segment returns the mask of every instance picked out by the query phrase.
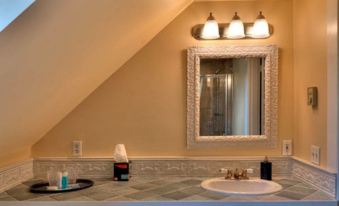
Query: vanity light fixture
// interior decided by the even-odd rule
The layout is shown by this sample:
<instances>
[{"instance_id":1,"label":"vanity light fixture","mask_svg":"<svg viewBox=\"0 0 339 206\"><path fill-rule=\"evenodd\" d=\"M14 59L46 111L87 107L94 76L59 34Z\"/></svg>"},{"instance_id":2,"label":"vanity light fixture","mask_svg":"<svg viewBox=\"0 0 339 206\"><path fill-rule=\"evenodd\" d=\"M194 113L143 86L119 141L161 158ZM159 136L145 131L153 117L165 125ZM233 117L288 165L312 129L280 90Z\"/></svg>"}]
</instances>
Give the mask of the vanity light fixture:
<instances>
[{"instance_id":1,"label":"vanity light fixture","mask_svg":"<svg viewBox=\"0 0 339 206\"><path fill-rule=\"evenodd\" d=\"M235 14L232 19L231 23L230 23L228 28L226 27L224 28L224 32L223 37L225 37L229 39L240 39L245 37L244 25L237 13L236 11Z\"/></svg>"},{"instance_id":2,"label":"vanity light fixture","mask_svg":"<svg viewBox=\"0 0 339 206\"><path fill-rule=\"evenodd\" d=\"M269 25L265 17L262 13L261 10L253 26L250 36L253 38L266 38L270 36L269 27Z\"/></svg>"},{"instance_id":3,"label":"vanity light fixture","mask_svg":"<svg viewBox=\"0 0 339 206\"><path fill-rule=\"evenodd\" d=\"M273 27L269 24L261 10L254 23L247 22L243 23L236 11L230 23L223 23L219 24L214 17L211 12L205 24L201 24L195 25L192 29L192 35L195 39L200 40L214 40L237 39L262 39L267 38L271 36L273 31ZM219 30L223 34L220 36Z\"/></svg>"},{"instance_id":4,"label":"vanity light fixture","mask_svg":"<svg viewBox=\"0 0 339 206\"><path fill-rule=\"evenodd\" d=\"M212 14L212 12L210 12L210 14L205 23L202 30L200 37L203 39L208 39L213 40L211 39L216 39L220 38L219 30L219 26L216 20Z\"/></svg>"}]
</instances>

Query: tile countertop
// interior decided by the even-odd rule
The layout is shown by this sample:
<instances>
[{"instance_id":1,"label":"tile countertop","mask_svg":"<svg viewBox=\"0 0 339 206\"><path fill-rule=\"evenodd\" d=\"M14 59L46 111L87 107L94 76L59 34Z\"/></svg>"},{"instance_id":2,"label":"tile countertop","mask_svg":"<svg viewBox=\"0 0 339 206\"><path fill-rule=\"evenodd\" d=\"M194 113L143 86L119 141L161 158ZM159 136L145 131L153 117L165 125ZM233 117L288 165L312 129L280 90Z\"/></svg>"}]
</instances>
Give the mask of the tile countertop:
<instances>
[{"instance_id":1,"label":"tile countertop","mask_svg":"<svg viewBox=\"0 0 339 206\"><path fill-rule=\"evenodd\" d=\"M325 193L311 186L296 180L288 179L276 179L275 181L283 186L283 190L275 194L249 197L224 195L208 191L200 187L201 181L208 178L186 177L165 177L133 177L127 182L117 182L106 179L94 180L95 183L93 187L78 191L66 193L48 194L34 194L29 192L29 186L42 180L35 179L31 180L17 186L0 194L0 201L26 201L53 201L103 201L134 202L156 201L175 202L238 202L303 202L311 202L315 201L334 202L333 198Z\"/></svg>"}]
</instances>

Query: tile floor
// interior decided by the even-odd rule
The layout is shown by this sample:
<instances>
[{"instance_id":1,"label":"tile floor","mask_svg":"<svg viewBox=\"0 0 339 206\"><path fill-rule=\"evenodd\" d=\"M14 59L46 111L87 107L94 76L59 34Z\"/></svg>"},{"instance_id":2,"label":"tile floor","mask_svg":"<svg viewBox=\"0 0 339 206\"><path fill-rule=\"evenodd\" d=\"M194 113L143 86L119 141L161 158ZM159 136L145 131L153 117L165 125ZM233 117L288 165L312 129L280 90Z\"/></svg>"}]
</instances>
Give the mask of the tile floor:
<instances>
[{"instance_id":1,"label":"tile floor","mask_svg":"<svg viewBox=\"0 0 339 206\"><path fill-rule=\"evenodd\" d=\"M283 190L277 193L270 195L256 196L252 197L236 196L229 196L207 191L200 187L201 181L207 178L171 177L156 178L146 177L135 177L127 182L116 182L109 180L96 180L93 187L78 191L66 193L50 194L34 194L29 192L29 186L42 180L31 180L15 187L0 194L0 201L178 201L176 200L185 201L276 201L315 200L333 200L333 198L323 192L316 189L309 185L295 180L287 179L274 180L283 186Z\"/></svg>"}]
</instances>

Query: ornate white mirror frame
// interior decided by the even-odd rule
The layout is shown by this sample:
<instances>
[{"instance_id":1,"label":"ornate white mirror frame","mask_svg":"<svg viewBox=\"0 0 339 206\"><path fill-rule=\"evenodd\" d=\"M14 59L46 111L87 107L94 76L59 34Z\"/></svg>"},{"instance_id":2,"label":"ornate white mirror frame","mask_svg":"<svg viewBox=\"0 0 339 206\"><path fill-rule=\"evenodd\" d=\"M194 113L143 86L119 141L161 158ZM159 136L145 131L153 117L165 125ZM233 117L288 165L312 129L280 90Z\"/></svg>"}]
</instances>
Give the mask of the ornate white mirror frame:
<instances>
[{"instance_id":1,"label":"ornate white mirror frame","mask_svg":"<svg viewBox=\"0 0 339 206\"><path fill-rule=\"evenodd\" d=\"M277 136L278 110L278 48L274 45L269 45L265 46L234 46L212 47L193 47L188 49L187 66L187 147L190 148L202 147L221 146L250 145L264 145L271 148L276 147ZM265 126L263 135L219 136L200 136L200 91L200 65L201 59L207 58L212 59L237 58L241 58L242 57L254 57L265 58L265 65L264 72L265 76L264 83L264 110L265 114L264 119Z\"/></svg>"}]
</instances>

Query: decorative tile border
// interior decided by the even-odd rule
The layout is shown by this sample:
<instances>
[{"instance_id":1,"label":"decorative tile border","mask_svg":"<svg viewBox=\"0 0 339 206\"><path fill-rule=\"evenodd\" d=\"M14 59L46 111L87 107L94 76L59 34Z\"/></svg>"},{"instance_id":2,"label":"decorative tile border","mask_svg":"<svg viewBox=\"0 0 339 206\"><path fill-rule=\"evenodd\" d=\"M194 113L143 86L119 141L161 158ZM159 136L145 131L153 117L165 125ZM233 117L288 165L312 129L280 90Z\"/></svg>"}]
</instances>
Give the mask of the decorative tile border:
<instances>
[{"instance_id":1,"label":"decorative tile border","mask_svg":"<svg viewBox=\"0 0 339 206\"><path fill-rule=\"evenodd\" d=\"M294 157L291 158L292 168L292 176L302 181L312 185L327 193L333 197L335 197L336 187L336 174L332 172L328 171L325 170L321 168L310 164L304 161Z\"/></svg>"},{"instance_id":2,"label":"decorative tile border","mask_svg":"<svg viewBox=\"0 0 339 206\"><path fill-rule=\"evenodd\" d=\"M113 164L112 164L114 160L111 158L40 158L34 160L34 164L33 168L34 176L40 178L46 178L47 171L51 170L58 171L67 170L68 168L77 169L79 177L90 178L111 178L113 175Z\"/></svg>"},{"instance_id":3,"label":"decorative tile border","mask_svg":"<svg viewBox=\"0 0 339 206\"><path fill-rule=\"evenodd\" d=\"M0 169L0 192L2 192L11 188L15 186L32 178L33 178L33 160L28 160L11 166L5 167Z\"/></svg>"},{"instance_id":4,"label":"decorative tile border","mask_svg":"<svg viewBox=\"0 0 339 206\"><path fill-rule=\"evenodd\" d=\"M250 168L254 169L254 174L250 174L255 177L259 176L260 170L260 163L262 160L262 156L257 158L228 159L216 158L186 158L168 159L164 161L160 159L156 160L138 159L134 159L131 168L132 174L148 176L146 175L162 175L166 176L170 175L181 176L222 176L219 171L220 168L233 169L237 168L241 169L245 169ZM280 157L270 158L273 163L273 174L277 176L288 176L290 173L290 163L289 158Z\"/></svg>"},{"instance_id":5,"label":"decorative tile border","mask_svg":"<svg viewBox=\"0 0 339 206\"><path fill-rule=\"evenodd\" d=\"M136 157L131 159L131 175L146 176L150 175L155 176L219 176L224 175L219 173L219 168L226 168L230 169L239 168L243 169L250 168L254 169L254 174L251 176L259 176L260 168L260 162L263 158L262 157L226 158L203 158L167 157ZM81 177L103 178L111 178L113 174L112 162L115 160L112 158L39 158L34 160L34 173L36 177L46 177L47 171L50 170L63 170L69 168L75 168L78 170ZM273 163L273 174L277 176L290 176L290 167L291 169L289 158L285 157L272 157L271 160Z\"/></svg>"}]
</instances>

